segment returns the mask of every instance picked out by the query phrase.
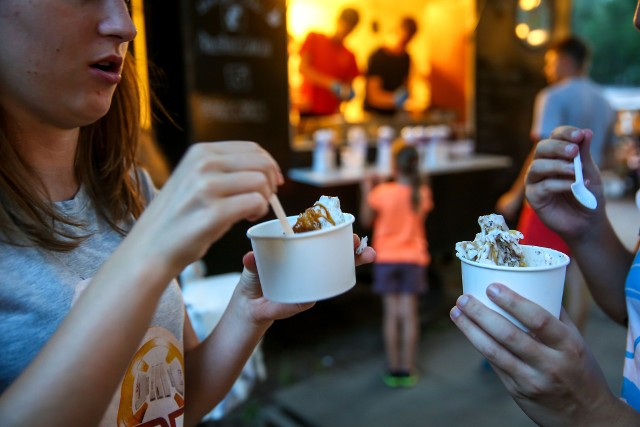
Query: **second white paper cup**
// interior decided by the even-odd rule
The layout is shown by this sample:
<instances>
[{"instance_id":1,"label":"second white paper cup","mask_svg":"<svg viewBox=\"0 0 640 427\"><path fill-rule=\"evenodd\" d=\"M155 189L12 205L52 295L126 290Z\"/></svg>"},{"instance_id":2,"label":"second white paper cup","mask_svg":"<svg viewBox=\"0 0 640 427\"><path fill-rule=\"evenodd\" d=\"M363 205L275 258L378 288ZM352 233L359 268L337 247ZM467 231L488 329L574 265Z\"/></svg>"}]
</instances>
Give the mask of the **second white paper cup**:
<instances>
[{"instance_id":1,"label":"second white paper cup","mask_svg":"<svg viewBox=\"0 0 640 427\"><path fill-rule=\"evenodd\" d=\"M492 283L499 283L503 284L525 298L539 305L558 318L561 311L566 268L570 260L566 254L552 249L526 245L521 245L528 267L515 267L497 266L475 262L458 256L461 261L462 273L463 293L471 295L490 308L501 314L525 331L528 330L521 323L491 301L486 294L486 288ZM544 253L548 254L551 262L544 264Z\"/></svg>"},{"instance_id":2,"label":"second white paper cup","mask_svg":"<svg viewBox=\"0 0 640 427\"><path fill-rule=\"evenodd\" d=\"M324 230L285 235L278 220L272 220L253 226L246 233L250 239L255 256L259 275L264 295L272 301L290 303L312 302L332 297L351 289L356 284L353 236L353 227L354 217L350 214L344 214L347 222ZM286 219L293 225L298 217L291 216Z\"/></svg>"}]
</instances>

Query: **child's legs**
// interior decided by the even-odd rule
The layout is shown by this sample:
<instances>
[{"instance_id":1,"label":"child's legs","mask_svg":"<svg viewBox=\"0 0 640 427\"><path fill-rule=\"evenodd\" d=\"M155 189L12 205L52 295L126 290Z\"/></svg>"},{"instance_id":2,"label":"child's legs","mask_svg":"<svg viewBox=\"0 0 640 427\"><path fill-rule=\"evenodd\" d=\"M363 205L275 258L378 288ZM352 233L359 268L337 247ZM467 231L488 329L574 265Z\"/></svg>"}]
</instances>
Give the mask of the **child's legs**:
<instances>
[{"instance_id":1,"label":"child's legs","mask_svg":"<svg viewBox=\"0 0 640 427\"><path fill-rule=\"evenodd\" d=\"M401 369L400 362L400 353L399 349L400 343L399 337L400 333L399 310L399 299L400 295L395 293L390 293L383 296L383 337L389 370L393 371Z\"/></svg>"},{"instance_id":2,"label":"child's legs","mask_svg":"<svg viewBox=\"0 0 640 427\"><path fill-rule=\"evenodd\" d=\"M398 308L400 328L401 333L400 340L400 369L410 371L415 368L415 360L419 338L418 296L414 294L405 294L399 294L398 303Z\"/></svg>"},{"instance_id":3,"label":"child's legs","mask_svg":"<svg viewBox=\"0 0 640 427\"><path fill-rule=\"evenodd\" d=\"M426 271L424 267L417 265L402 263L396 264L378 264L374 266L374 290L383 295L383 334L389 370L410 370L414 368L417 345L419 336L418 295L426 289Z\"/></svg>"}]
</instances>

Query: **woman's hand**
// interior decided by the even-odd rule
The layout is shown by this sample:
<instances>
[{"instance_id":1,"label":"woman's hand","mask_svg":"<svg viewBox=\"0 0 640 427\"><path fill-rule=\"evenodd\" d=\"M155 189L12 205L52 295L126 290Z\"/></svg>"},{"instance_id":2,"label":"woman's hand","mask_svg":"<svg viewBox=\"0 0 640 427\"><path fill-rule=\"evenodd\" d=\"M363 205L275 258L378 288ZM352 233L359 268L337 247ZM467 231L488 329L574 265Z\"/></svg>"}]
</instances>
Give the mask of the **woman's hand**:
<instances>
[{"instance_id":1,"label":"woman's hand","mask_svg":"<svg viewBox=\"0 0 640 427\"><path fill-rule=\"evenodd\" d=\"M264 297L258 276L255 258L253 252L248 252L243 259L244 269L238 286L239 292L245 297L249 304L249 310L252 316L252 320L257 323L268 322L275 320L287 318L306 310L313 306L316 302L293 304L287 304L274 302ZM360 265L373 262L375 258L375 251L370 247L366 247L361 254L355 256L356 265ZM360 238L354 234L354 251L360 243Z\"/></svg>"},{"instance_id":2,"label":"woman's hand","mask_svg":"<svg viewBox=\"0 0 640 427\"><path fill-rule=\"evenodd\" d=\"M269 212L268 198L284 180L279 167L273 158L256 143L243 141L194 144L188 151L166 184L144 213L130 234L129 238L137 237L139 251L143 251L159 265L168 265L175 274L187 265L202 257L211 244L221 237L235 223L243 219L255 220Z\"/></svg>"},{"instance_id":3,"label":"woman's hand","mask_svg":"<svg viewBox=\"0 0 640 427\"><path fill-rule=\"evenodd\" d=\"M579 333L563 310L560 321L539 306L520 296L502 284L491 284L487 290L488 298L520 321L530 332L526 333L512 323L471 296L462 295L451 312L451 318L472 344L491 364L499 377L516 402L530 418L540 425L567 426L572 425L598 425L620 419L620 404L609 389L603 374Z\"/></svg>"},{"instance_id":4,"label":"woman's hand","mask_svg":"<svg viewBox=\"0 0 640 427\"><path fill-rule=\"evenodd\" d=\"M555 129L550 138L540 141L536 147L533 161L526 176L526 198L545 224L568 240L583 238L593 229L596 222L606 221L602 181L597 167L593 161L589 152L592 135L592 131L566 126ZM586 186L595 194L598 201L598 208L594 211L583 207L574 197L571 191L571 185L575 179L573 160L580 150Z\"/></svg>"}]
</instances>

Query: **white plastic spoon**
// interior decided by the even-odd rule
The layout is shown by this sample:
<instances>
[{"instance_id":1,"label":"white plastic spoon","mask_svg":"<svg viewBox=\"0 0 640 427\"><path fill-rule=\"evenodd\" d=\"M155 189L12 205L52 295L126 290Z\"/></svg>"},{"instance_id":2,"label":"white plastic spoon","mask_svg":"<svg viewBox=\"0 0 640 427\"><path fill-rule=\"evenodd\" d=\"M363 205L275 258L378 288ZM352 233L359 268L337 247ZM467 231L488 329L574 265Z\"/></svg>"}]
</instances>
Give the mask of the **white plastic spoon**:
<instances>
[{"instance_id":1,"label":"white plastic spoon","mask_svg":"<svg viewBox=\"0 0 640 427\"><path fill-rule=\"evenodd\" d=\"M577 156L574 158L575 178L575 182L571 186L572 191L574 196L581 204L589 209L595 210L597 206L597 202L596 198L592 192L585 186L583 176L582 169L582 165L580 153L578 152Z\"/></svg>"},{"instance_id":2,"label":"white plastic spoon","mask_svg":"<svg viewBox=\"0 0 640 427\"><path fill-rule=\"evenodd\" d=\"M294 232L290 224L287 219L286 215L278 198L274 192L269 198L269 202L276 215L280 222L282 227L285 234L289 234L293 235Z\"/></svg>"}]
</instances>

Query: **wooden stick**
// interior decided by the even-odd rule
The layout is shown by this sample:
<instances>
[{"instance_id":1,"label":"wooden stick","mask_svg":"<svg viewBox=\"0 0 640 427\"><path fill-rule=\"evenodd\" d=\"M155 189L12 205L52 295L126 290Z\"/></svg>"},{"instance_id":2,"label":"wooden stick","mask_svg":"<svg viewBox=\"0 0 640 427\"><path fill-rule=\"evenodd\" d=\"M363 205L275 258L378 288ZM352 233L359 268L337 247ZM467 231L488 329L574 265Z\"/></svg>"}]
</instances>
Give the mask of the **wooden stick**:
<instances>
[{"instance_id":1,"label":"wooden stick","mask_svg":"<svg viewBox=\"0 0 640 427\"><path fill-rule=\"evenodd\" d=\"M279 220L281 224L285 234L294 234L293 230L288 220L280 202L276 194L274 192L269 198L269 202L274 212Z\"/></svg>"}]
</instances>

